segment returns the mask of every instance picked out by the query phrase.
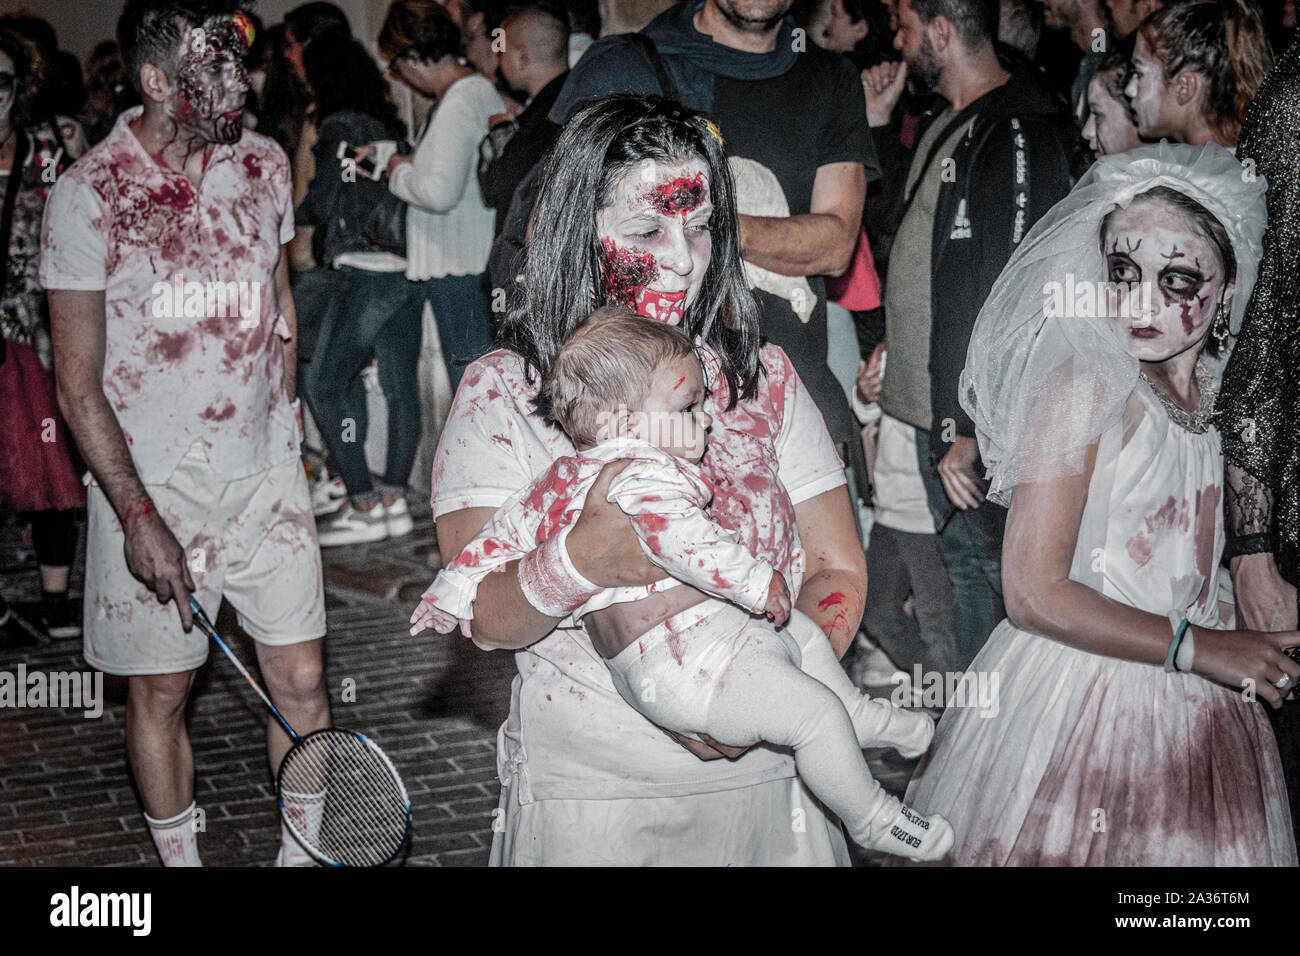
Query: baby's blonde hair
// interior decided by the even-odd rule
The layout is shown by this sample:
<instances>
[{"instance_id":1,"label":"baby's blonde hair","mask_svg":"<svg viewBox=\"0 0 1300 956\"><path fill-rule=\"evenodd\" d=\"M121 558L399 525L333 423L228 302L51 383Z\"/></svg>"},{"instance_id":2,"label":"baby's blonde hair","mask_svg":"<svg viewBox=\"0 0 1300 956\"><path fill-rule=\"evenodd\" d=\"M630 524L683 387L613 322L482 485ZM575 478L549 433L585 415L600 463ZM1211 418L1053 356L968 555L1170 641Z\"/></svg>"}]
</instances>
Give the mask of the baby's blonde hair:
<instances>
[{"instance_id":1,"label":"baby's blonde hair","mask_svg":"<svg viewBox=\"0 0 1300 956\"><path fill-rule=\"evenodd\" d=\"M655 371L664 363L695 354L692 343L678 327L639 316L622 305L606 305L596 310L566 338L540 385L549 405L551 419L565 431L577 446L591 445L613 436L601 434L602 420L621 406L637 411L648 394Z\"/></svg>"}]
</instances>

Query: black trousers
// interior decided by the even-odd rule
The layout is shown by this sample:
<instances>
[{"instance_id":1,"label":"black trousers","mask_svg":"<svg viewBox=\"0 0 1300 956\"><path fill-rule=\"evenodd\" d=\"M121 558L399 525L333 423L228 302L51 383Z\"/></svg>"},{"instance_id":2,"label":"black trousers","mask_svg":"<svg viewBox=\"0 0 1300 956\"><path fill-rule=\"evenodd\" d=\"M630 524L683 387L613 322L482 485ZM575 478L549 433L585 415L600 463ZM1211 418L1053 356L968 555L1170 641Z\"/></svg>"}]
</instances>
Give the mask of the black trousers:
<instances>
[{"instance_id":1,"label":"black trousers","mask_svg":"<svg viewBox=\"0 0 1300 956\"><path fill-rule=\"evenodd\" d=\"M77 538L76 510L59 511L28 512L24 515L32 524L34 551L39 564L56 567L71 566L75 557Z\"/></svg>"}]
</instances>

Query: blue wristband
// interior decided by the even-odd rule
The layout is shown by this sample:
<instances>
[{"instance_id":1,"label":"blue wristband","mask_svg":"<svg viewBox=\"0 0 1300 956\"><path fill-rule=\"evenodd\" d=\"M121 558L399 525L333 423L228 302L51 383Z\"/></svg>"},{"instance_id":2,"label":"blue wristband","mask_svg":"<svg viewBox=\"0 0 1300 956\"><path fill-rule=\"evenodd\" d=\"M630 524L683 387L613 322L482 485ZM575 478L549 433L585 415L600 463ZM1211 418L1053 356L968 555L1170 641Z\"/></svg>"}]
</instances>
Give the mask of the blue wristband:
<instances>
[{"instance_id":1,"label":"blue wristband","mask_svg":"<svg viewBox=\"0 0 1300 956\"><path fill-rule=\"evenodd\" d=\"M1166 657L1164 668L1166 672L1178 672L1175 664L1177 653L1189 626L1189 621L1184 616L1177 626Z\"/></svg>"}]
</instances>

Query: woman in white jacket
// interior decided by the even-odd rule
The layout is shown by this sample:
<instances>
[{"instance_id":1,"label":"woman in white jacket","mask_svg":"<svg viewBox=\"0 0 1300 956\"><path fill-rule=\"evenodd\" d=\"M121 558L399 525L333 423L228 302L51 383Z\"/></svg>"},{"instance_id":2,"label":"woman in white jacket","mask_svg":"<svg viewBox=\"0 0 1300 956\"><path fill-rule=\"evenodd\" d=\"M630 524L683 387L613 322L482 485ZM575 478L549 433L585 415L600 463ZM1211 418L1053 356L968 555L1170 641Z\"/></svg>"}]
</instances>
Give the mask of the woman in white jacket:
<instances>
[{"instance_id":1,"label":"woman in white jacket","mask_svg":"<svg viewBox=\"0 0 1300 956\"><path fill-rule=\"evenodd\" d=\"M388 61L390 73L416 92L436 102L411 157L392 156L387 168L391 192L409 204L407 223L407 278L424 284L425 296L431 303L453 391L458 386L465 364L491 349L489 302L483 279L493 237L493 211L484 206L474 175L478 144L489 128L488 118L506 110L493 85L460 57L460 32L437 0L395 0L390 7L378 39L380 55Z\"/></svg>"}]
</instances>

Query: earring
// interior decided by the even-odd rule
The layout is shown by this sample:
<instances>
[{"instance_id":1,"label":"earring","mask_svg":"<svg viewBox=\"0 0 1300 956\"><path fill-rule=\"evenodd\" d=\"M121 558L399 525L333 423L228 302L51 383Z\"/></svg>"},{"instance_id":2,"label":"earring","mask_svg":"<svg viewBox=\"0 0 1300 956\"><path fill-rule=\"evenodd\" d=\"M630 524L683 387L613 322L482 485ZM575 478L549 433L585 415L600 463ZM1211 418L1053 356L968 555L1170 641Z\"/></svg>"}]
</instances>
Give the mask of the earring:
<instances>
[{"instance_id":1,"label":"earring","mask_svg":"<svg viewBox=\"0 0 1300 956\"><path fill-rule=\"evenodd\" d=\"M1226 352L1230 336L1230 321L1228 313L1221 302L1216 316L1212 332L1220 353Z\"/></svg>"}]
</instances>

